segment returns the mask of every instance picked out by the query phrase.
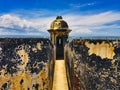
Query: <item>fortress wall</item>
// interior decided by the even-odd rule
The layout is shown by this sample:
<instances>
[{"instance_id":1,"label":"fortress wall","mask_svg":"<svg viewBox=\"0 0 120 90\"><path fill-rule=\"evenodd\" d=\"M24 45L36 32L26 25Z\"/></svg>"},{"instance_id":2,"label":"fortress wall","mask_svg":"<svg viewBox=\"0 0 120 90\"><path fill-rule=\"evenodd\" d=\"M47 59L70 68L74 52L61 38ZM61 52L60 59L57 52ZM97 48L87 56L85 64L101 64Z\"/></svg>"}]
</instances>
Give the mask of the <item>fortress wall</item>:
<instances>
[{"instance_id":1,"label":"fortress wall","mask_svg":"<svg viewBox=\"0 0 120 90\"><path fill-rule=\"evenodd\" d=\"M51 90L52 87L53 77L54 62L53 57L53 47L51 43L48 39L36 38L26 39L8 38L1 38L0 41L0 90L49 90L47 89Z\"/></svg>"},{"instance_id":2,"label":"fortress wall","mask_svg":"<svg viewBox=\"0 0 120 90\"><path fill-rule=\"evenodd\" d=\"M92 39L94 40L86 39L74 39L71 43L65 46L65 56L68 81L70 89L71 90L120 90L120 40L108 40Z\"/></svg>"}]
</instances>

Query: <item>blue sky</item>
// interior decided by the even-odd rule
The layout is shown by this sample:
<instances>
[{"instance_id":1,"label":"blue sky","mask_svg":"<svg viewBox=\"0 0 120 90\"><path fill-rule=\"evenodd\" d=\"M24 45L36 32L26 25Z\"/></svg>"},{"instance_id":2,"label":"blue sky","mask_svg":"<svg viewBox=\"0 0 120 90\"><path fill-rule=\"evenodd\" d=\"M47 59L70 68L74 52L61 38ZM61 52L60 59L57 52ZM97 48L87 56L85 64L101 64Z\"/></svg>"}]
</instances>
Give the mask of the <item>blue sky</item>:
<instances>
[{"instance_id":1,"label":"blue sky","mask_svg":"<svg viewBox=\"0 0 120 90\"><path fill-rule=\"evenodd\" d=\"M120 36L120 0L0 0L0 35L33 35L48 36L49 34L47 31L50 27L51 22L59 15L63 16L63 18L68 24L70 29L72 29L72 32L69 34L72 36Z\"/></svg>"}]
</instances>

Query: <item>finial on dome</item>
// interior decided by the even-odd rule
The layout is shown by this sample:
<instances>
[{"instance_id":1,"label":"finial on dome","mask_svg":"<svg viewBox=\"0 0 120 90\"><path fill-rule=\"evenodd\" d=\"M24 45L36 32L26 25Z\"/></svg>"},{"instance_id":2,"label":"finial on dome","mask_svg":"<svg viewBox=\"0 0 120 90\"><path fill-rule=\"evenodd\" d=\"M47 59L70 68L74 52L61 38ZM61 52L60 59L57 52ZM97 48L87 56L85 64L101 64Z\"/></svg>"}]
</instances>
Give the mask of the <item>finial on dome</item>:
<instances>
[{"instance_id":1,"label":"finial on dome","mask_svg":"<svg viewBox=\"0 0 120 90\"><path fill-rule=\"evenodd\" d=\"M57 16L56 19L62 19L62 16Z\"/></svg>"}]
</instances>

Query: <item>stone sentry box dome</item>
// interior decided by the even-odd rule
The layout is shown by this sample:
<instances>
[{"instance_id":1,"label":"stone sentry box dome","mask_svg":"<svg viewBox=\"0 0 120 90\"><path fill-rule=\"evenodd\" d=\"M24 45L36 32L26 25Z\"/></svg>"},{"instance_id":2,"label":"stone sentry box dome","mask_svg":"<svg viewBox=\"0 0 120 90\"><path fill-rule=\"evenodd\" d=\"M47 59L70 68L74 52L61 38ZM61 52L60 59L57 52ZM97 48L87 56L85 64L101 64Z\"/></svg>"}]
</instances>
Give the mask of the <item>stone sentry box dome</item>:
<instances>
[{"instance_id":1,"label":"stone sentry box dome","mask_svg":"<svg viewBox=\"0 0 120 90\"><path fill-rule=\"evenodd\" d=\"M67 22L62 19L62 16L57 16L55 20L51 23L50 29L48 31L50 34L51 41L55 48L54 53L55 59L63 59L64 57L64 47L68 42L68 38L70 31L71 33L71 29L69 29L69 27L67 23Z\"/></svg>"},{"instance_id":2,"label":"stone sentry box dome","mask_svg":"<svg viewBox=\"0 0 120 90\"><path fill-rule=\"evenodd\" d=\"M67 22L62 19L62 16L57 16L55 20L51 23L50 28L48 31L50 34L52 43L54 44L52 45L56 45L56 38L59 36L63 37L65 39L66 36L66 40L68 38L69 34L72 30L71 29L70 30L68 25Z\"/></svg>"},{"instance_id":3,"label":"stone sentry box dome","mask_svg":"<svg viewBox=\"0 0 120 90\"><path fill-rule=\"evenodd\" d=\"M56 20L54 20L51 24L50 28L55 30L58 29L68 29L69 28L67 22L62 19L62 16L58 16L57 15Z\"/></svg>"}]
</instances>

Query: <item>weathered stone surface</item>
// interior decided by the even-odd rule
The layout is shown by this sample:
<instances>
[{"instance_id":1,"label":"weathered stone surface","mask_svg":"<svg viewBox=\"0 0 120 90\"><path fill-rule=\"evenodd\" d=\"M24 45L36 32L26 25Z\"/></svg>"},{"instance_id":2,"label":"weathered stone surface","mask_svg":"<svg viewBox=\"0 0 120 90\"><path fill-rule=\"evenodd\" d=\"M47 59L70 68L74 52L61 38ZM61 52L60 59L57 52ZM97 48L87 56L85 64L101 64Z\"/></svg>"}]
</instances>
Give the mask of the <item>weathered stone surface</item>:
<instances>
[{"instance_id":1,"label":"weathered stone surface","mask_svg":"<svg viewBox=\"0 0 120 90\"><path fill-rule=\"evenodd\" d=\"M113 59L114 54L115 55L114 51L114 47L112 43L107 43L104 41L101 43L97 42L96 44L93 43L85 42L85 44L89 49L88 53L90 54L88 55L96 54L96 55L101 57L103 59L104 58Z\"/></svg>"},{"instance_id":2,"label":"weathered stone surface","mask_svg":"<svg viewBox=\"0 0 120 90\"><path fill-rule=\"evenodd\" d=\"M65 56L67 72L69 86L70 88L70 90L120 90L120 40L108 40L92 39L94 40L86 39L74 39L70 44L66 45L65 50Z\"/></svg>"},{"instance_id":3,"label":"weathered stone surface","mask_svg":"<svg viewBox=\"0 0 120 90\"><path fill-rule=\"evenodd\" d=\"M36 38L21 39L13 38L1 38L0 41L0 90L49 90L47 89L51 90L52 86L54 61L53 58L53 47L49 40L48 39Z\"/></svg>"}]
</instances>

